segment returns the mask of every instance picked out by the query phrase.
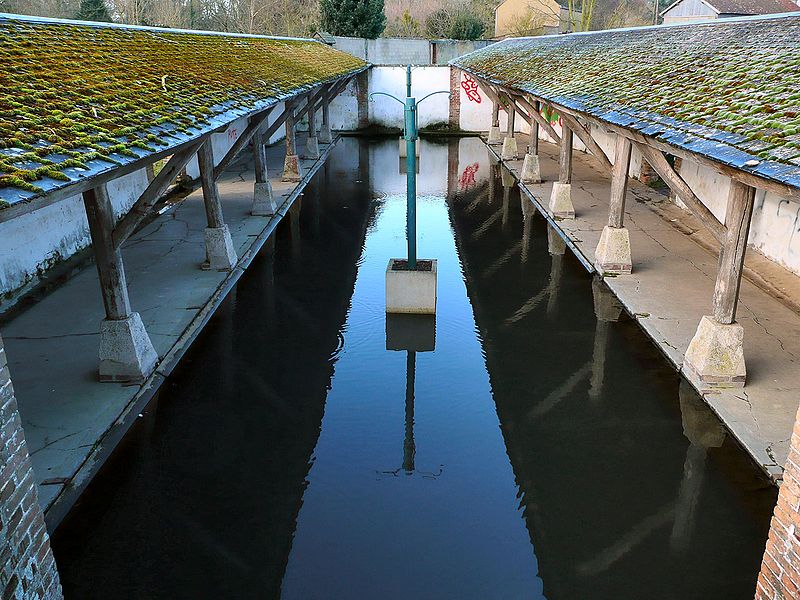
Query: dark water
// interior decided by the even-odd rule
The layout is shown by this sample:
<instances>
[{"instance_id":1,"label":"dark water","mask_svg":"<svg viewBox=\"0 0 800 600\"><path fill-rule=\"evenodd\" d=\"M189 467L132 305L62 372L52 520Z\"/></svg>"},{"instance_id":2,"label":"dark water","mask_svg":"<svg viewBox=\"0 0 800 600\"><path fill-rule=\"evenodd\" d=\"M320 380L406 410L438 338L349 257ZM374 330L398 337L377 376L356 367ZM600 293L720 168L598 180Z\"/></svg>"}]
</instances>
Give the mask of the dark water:
<instances>
[{"instance_id":1,"label":"dark water","mask_svg":"<svg viewBox=\"0 0 800 600\"><path fill-rule=\"evenodd\" d=\"M599 282L593 280L503 178L478 139L422 145L419 206L420 256L439 259L439 301L434 344L431 323L385 322L384 271L389 258L404 256L404 177L399 168L396 142L344 140L303 197L301 208L279 229L275 249L261 254L160 394L53 539L67 598L347 598L752 599L775 493L696 395L680 379L632 321L627 320Z\"/></svg>"}]
</instances>

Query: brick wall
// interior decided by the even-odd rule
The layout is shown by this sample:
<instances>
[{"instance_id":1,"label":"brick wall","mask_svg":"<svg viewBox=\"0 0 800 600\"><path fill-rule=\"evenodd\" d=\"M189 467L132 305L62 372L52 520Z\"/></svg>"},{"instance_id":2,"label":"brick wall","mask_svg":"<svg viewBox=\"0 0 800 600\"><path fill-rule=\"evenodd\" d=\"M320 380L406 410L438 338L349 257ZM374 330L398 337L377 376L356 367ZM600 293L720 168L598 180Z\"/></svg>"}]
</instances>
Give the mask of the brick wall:
<instances>
[{"instance_id":1,"label":"brick wall","mask_svg":"<svg viewBox=\"0 0 800 600\"><path fill-rule=\"evenodd\" d=\"M800 411L794 425L788 460L785 466L784 476L772 520L755 596L756 600L788 600L800 597L800 530Z\"/></svg>"},{"instance_id":2,"label":"brick wall","mask_svg":"<svg viewBox=\"0 0 800 600\"><path fill-rule=\"evenodd\" d=\"M0 466L0 533L2 540L0 551L0 590L2 599L58 599L62 597L59 578L50 546L42 511L39 504L37 490L7 364L3 343L0 337Z\"/></svg>"}]
</instances>

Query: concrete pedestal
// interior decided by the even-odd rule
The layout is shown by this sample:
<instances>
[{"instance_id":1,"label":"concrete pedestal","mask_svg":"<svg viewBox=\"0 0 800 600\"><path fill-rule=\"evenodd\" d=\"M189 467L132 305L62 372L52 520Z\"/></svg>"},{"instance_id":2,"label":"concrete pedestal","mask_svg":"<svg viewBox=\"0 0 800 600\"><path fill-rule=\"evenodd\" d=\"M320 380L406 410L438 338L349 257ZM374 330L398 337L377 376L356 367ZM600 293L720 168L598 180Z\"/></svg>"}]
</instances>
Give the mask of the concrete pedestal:
<instances>
[{"instance_id":1,"label":"concrete pedestal","mask_svg":"<svg viewBox=\"0 0 800 600\"><path fill-rule=\"evenodd\" d=\"M521 177L523 183L532 183L537 184L542 182L539 157L540 156L526 153L524 158Z\"/></svg>"},{"instance_id":2,"label":"concrete pedestal","mask_svg":"<svg viewBox=\"0 0 800 600\"><path fill-rule=\"evenodd\" d=\"M331 129L329 125L323 125L320 129L318 136L318 139L320 143L328 144L332 143L333 138Z\"/></svg>"},{"instance_id":3,"label":"concrete pedestal","mask_svg":"<svg viewBox=\"0 0 800 600\"><path fill-rule=\"evenodd\" d=\"M697 330L685 354L682 370L688 378L703 388L720 388L743 387L746 379L746 372L743 349L743 328L739 323L725 324L718 323L710 316L703 316Z\"/></svg>"},{"instance_id":4,"label":"concrete pedestal","mask_svg":"<svg viewBox=\"0 0 800 600\"><path fill-rule=\"evenodd\" d=\"M628 228L613 228L609 226L605 226L602 232L601 237L595 252L594 265L600 275L611 274L630 274L632 270L631 252Z\"/></svg>"},{"instance_id":5,"label":"concrete pedestal","mask_svg":"<svg viewBox=\"0 0 800 600\"><path fill-rule=\"evenodd\" d=\"M206 228L205 232L206 250L206 261L202 267L207 270L230 271L235 265L238 259L232 240L229 229L226 224L221 227L215 228Z\"/></svg>"},{"instance_id":6,"label":"concrete pedestal","mask_svg":"<svg viewBox=\"0 0 800 600\"><path fill-rule=\"evenodd\" d=\"M305 158L314 160L319 159L320 155L318 137L309 137L306 143L306 147Z\"/></svg>"},{"instance_id":7,"label":"concrete pedestal","mask_svg":"<svg viewBox=\"0 0 800 600\"><path fill-rule=\"evenodd\" d=\"M99 358L99 379L103 382L141 382L152 373L158 360L158 356L146 331L139 314L134 312L125 319L119 320L104 319L101 324Z\"/></svg>"},{"instance_id":8,"label":"concrete pedestal","mask_svg":"<svg viewBox=\"0 0 800 600\"><path fill-rule=\"evenodd\" d=\"M435 314L437 295L437 260L417 259L417 270L397 269L397 265L406 262L400 259L390 259L386 272L386 313L422 314ZM425 265L430 265L426 270Z\"/></svg>"},{"instance_id":9,"label":"concrete pedestal","mask_svg":"<svg viewBox=\"0 0 800 600\"><path fill-rule=\"evenodd\" d=\"M491 145L498 145L503 143L504 137L501 131L499 126L492 126L489 131L487 143Z\"/></svg>"},{"instance_id":10,"label":"concrete pedestal","mask_svg":"<svg viewBox=\"0 0 800 600\"><path fill-rule=\"evenodd\" d=\"M284 168L281 180L287 182L299 182L301 178L299 159L297 155L286 155L284 163Z\"/></svg>"},{"instance_id":11,"label":"concrete pedestal","mask_svg":"<svg viewBox=\"0 0 800 600\"><path fill-rule=\"evenodd\" d=\"M561 218L575 218L574 206L571 200L571 184L556 182L553 186L549 204L549 210L554 217Z\"/></svg>"},{"instance_id":12,"label":"concrete pedestal","mask_svg":"<svg viewBox=\"0 0 800 600\"><path fill-rule=\"evenodd\" d=\"M277 206L274 199L271 185L268 181L264 183L254 183L254 199L251 214L255 216L273 216L277 210Z\"/></svg>"},{"instance_id":13,"label":"concrete pedestal","mask_svg":"<svg viewBox=\"0 0 800 600\"><path fill-rule=\"evenodd\" d=\"M407 141L401 137L399 141L399 153L400 157L404 159L407 158ZM415 153L416 157L420 157L420 141L418 138L415 142Z\"/></svg>"},{"instance_id":14,"label":"concrete pedestal","mask_svg":"<svg viewBox=\"0 0 800 600\"><path fill-rule=\"evenodd\" d=\"M501 160L517 160L518 156L517 142L516 138L512 137L506 137L503 142L501 153Z\"/></svg>"}]
</instances>

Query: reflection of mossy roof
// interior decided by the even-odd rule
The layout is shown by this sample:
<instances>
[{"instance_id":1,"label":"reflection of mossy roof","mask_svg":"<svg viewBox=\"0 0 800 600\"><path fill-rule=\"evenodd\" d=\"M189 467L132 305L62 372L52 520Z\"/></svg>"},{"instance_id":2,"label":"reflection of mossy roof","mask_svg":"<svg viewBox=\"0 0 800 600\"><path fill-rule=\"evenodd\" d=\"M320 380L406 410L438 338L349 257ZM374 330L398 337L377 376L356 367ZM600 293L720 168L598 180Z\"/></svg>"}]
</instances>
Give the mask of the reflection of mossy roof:
<instances>
[{"instance_id":1,"label":"reflection of mossy roof","mask_svg":"<svg viewBox=\"0 0 800 600\"><path fill-rule=\"evenodd\" d=\"M0 199L11 202L47 191L98 170L105 170L183 141L312 86L364 68L365 62L315 41L75 23L0 15Z\"/></svg>"},{"instance_id":2,"label":"reflection of mossy roof","mask_svg":"<svg viewBox=\"0 0 800 600\"><path fill-rule=\"evenodd\" d=\"M724 163L800 188L800 15L783 15L774 17L749 17L678 26L666 26L531 38L508 39L452 61L456 65L480 77L531 94L610 123L617 124Z\"/></svg>"}]
</instances>

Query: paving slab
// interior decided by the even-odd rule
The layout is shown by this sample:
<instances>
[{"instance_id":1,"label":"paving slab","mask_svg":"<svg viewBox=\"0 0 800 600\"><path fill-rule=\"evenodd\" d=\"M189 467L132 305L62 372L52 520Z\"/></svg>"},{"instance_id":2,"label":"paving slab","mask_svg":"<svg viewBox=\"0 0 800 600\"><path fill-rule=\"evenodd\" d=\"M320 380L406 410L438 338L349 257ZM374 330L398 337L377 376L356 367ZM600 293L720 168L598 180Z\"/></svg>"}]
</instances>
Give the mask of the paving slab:
<instances>
[{"instance_id":1,"label":"paving slab","mask_svg":"<svg viewBox=\"0 0 800 600\"><path fill-rule=\"evenodd\" d=\"M747 367L747 381L744 388L700 393L744 448L774 481L780 481L788 454L790 437L800 402L800 380L797 376L797 360L800 355L800 278L754 251L748 250L736 320L745 328L744 348ZM718 246L693 217L657 191L635 180L630 180L625 212L625 225L630 231L633 273L603 279L627 310L679 371L687 349L702 316L712 313L712 295L716 276ZM519 184L522 191L551 222L590 271L603 226L607 224L611 180L591 155L575 152L573 169L572 198L577 218L560 220L546 214L553 182L558 179L558 146L542 142L539 147L543 184ZM503 161L519 182L523 162L519 161ZM490 152L499 160L498 152L489 145Z\"/></svg>"},{"instance_id":2,"label":"paving slab","mask_svg":"<svg viewBox=\"0 0 800 600\"><path fill-rule=\"evenodd\" d=\"M104 316L97 273L93 263L4 325L3 335L22 421L39 489L39 496L51 528L61 519L141 410L156 391L276 226L332 149L333 145L321 144L321 157L318 161L302 160L305 177L299 184L279 181L285 152L281 144L268 148L268 166L279 212L271 217L250 216L253 199L254 171L251 154L247 152L225 172L218 182L224 213L240 261L231 273L202 270L200 266L205 257L204 238L206 218L201 189L170 207L131 237L122 248L132 309L140 314L161 361L155 372L142 386L97 382L100 323Z\"/></svg>"}]
</instances>

